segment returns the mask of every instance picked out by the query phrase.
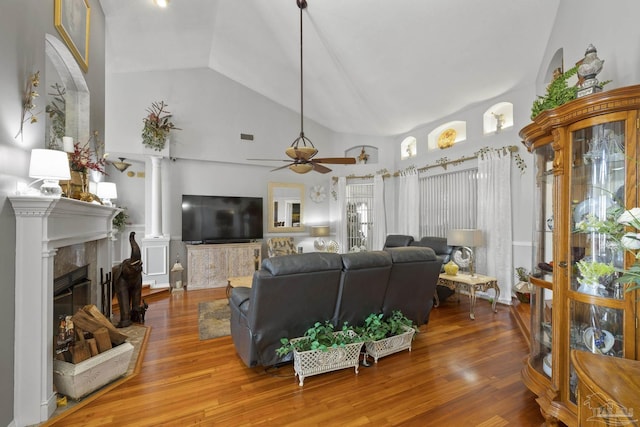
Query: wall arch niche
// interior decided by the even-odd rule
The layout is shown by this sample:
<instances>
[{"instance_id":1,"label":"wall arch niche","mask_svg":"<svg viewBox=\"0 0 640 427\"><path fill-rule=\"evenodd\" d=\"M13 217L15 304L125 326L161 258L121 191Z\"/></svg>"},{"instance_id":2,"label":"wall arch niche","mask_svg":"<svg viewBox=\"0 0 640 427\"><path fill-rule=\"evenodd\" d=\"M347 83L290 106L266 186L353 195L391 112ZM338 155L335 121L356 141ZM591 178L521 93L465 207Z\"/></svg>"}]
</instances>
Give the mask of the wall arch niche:
<instances>
[{"instance_id":1,"label":"wall arch niche","mask_svg":"<svg viewBox=\"0 0 640 427\"><path fill-rule=\"evenodd\" d=\"M513 127L513 104L508 102L501 102L493 105L487 109L483 115L483 134L485 135L493 133L498 133L507 128Z\"/></svg>"},{"instance_id":2,"label":"wall arch niche","mask_svg":"<svg viewBox=\"0 0 640 427\"><path fill-rule=\"evenodd\" d=\"M450 121L439 126L432 130L428 135L428 146L429 150L436 150L448 148L458 143L466 140L466 121ZM450 140L451 144L443 144L443 142L447 141Z\"/></svg>"},{"instance_id":3,"label":"wall arch niche","mask_svg":"<svg viewBox=\"0 0 640 427\"><path fill-rule=\"evenodd\" d=\"M554 80L554 76L557 71L564 72L563 57L563 48L559 48L554 54L551 59L545 73L542 77L542 80L538 80L537 85L538 96L546 93L548 85Z\"/></svg>"},{"instance_id":4,"label":"wall arch niche","mask_svg":"<svg viewBox=\"0 0 640 427\"><path fill-rule=\"evenodd\" d=\"M416 138L412 136L407 136L401 143L401 160L411 158L417 156L417 142Z\"/></svg>"},{"instance_id":5,"label":"wall arch niche","mask_svg":"<svg viewBox=\"0 0 640 427\"><path fill-rule=\"evenodd\" d=\"M90 96L89 89L82 72L75 59L64 43L51 34L45 34L46 70L46 82L47 104L51 103L52 86L56 83L60 84L65 90L65 135L71 137L82 144L90 140ZM49 144L51 123L47 115L47 144Z\"/></svg>"},{"instance_id":6,"label":"wall arch niche","mask_svg":"<svg viewBox=\"0 0 640 427\"><path fill-rule=\"evenodd\" d=\"M349 148L345 152L345 157L351 157L355 158L357 163L362 164L373 164L378 163L378 148L374 146L368 145L360 145Z\"/></svg>"}]
</instances>

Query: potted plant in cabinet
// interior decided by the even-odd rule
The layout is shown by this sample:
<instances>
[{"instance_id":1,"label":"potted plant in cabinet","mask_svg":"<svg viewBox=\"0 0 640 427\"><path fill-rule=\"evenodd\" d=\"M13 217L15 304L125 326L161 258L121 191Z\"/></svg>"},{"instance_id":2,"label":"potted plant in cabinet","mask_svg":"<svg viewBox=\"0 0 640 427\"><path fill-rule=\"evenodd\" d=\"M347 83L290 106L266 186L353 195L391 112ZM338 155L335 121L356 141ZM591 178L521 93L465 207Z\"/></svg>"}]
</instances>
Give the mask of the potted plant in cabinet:
<instances>
[{"instance_id":1,"label":"potted plant in cabinet","mask_svg":"<svg viewBox=\"0 0 640 427\"><path fill-rule=\"evenodd\" d=\"M379 358L407 349L411 352L411 344L417 329L411 320L404 316L401 311L395 310L387 319L382 313L378 314L372 313L365 319L364 326L356 328L356 332L365 340L365 349L366 347L365 362L367 356L373 357L376 364Z\"/></svg>"},{"instance_id":2,"label":"potted plant in cabinet","mask_svg":"<svg viewBox=\"0 0 640 427\"><path fill-rule=\"evenodd\" d=\"M350 367L354 367L356 375L358 372L359 358L363 342L362 338L355 332L354 328L345 323L340 331L335 331L332 322L327 321L323 322L317 322L301 337L289 339L281 338L281 346L275 351L280 356L284 356L292 352L294 357L294 370L299 379L299 385L303 386L305 377Z\"/></svg>"}]
</instances>

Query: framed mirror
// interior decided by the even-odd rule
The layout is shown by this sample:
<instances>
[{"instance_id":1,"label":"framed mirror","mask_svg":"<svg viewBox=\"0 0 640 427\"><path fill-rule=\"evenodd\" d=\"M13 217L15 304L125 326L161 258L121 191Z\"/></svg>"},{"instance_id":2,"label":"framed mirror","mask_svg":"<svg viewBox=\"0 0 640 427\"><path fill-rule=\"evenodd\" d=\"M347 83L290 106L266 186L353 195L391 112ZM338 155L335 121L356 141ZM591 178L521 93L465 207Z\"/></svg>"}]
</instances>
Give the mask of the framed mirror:
<instances>
[{"instance_id":1,"label":"framed mirror","mask_svg":"<svg viewBox=\"0 0 640 427\"><path fill-rule=\"evenodd\" d=\"M278 183L270 182L268 185L268 231L273 233L288 232L304 232L304 221L303 217L304 209L304 184L286 183Z\"/></svg>"}]
</instances>

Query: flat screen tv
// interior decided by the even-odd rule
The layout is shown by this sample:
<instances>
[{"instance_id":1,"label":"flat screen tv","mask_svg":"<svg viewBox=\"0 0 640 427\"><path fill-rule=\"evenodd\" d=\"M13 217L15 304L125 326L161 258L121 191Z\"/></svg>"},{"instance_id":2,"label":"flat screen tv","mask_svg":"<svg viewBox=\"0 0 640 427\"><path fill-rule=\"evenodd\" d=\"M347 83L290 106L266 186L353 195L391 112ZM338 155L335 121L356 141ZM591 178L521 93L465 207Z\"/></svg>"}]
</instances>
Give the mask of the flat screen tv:
<instances>
[{"instance_id":1,"label":"flat screen tv","mask_svg":"<svg viewBox=\"0 0 640 427\"><path fill-rule=\"evenodd\" d=\"M199 195L182 195L182 241L196 244L203 243L235 243L248 242L263 238L263 197L255 197L213 196Z\"/></svg>"}]
</instances>

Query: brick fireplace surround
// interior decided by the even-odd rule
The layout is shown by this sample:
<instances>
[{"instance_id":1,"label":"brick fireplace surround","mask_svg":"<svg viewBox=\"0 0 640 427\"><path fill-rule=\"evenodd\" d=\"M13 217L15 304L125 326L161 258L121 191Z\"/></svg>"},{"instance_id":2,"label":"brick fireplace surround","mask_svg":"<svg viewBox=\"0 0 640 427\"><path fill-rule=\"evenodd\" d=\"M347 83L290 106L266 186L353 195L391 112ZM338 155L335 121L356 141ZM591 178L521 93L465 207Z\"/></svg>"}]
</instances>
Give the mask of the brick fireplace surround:
<instances>
[{"instance_id":1,"label":"brick fireplace surround","mask_svg":"<svg viewBox=\"0 0 640 427\"><path fill-rule=\"evenodd\" d=\"M10 200L16 216L15 318L14 369L14 423L18 427L36 424L47 420L56 408L56 398L53 388L53 331L51 325L53 317L53 298L54 258L59 248L92 241L96 241L97 249L96 265L91 271L110 271L112 263L112 219L118 213L118 209L71 199L24 196L12 196ZM100 277L88 277L92 281L91 302L102 310L97 285L100 281Z\"/></svg>"}]
</instances>

